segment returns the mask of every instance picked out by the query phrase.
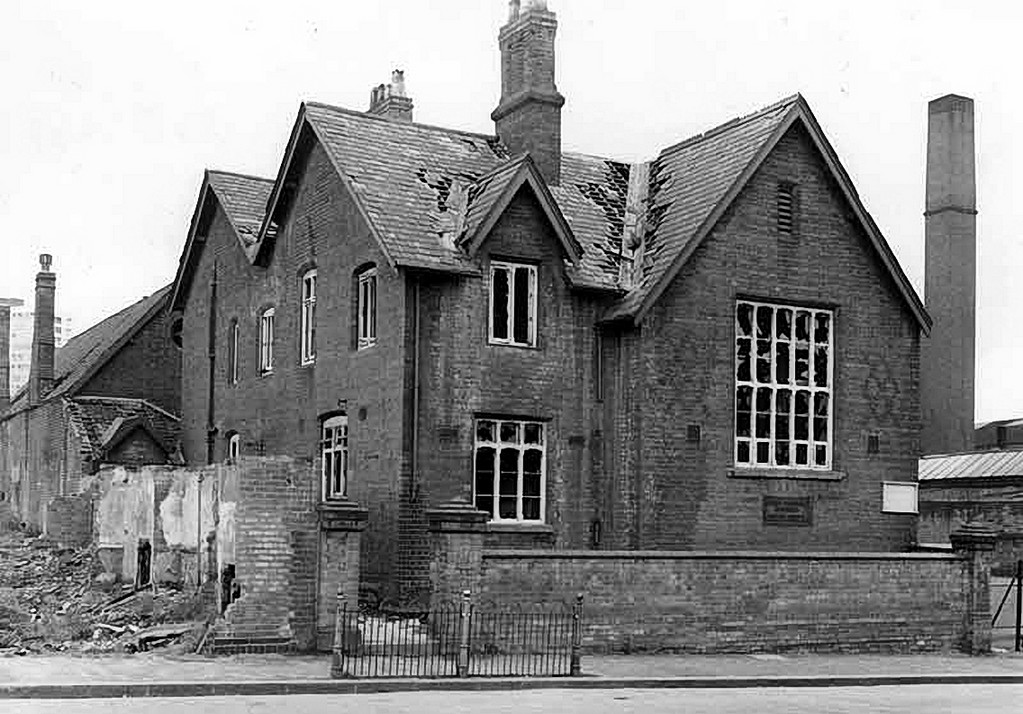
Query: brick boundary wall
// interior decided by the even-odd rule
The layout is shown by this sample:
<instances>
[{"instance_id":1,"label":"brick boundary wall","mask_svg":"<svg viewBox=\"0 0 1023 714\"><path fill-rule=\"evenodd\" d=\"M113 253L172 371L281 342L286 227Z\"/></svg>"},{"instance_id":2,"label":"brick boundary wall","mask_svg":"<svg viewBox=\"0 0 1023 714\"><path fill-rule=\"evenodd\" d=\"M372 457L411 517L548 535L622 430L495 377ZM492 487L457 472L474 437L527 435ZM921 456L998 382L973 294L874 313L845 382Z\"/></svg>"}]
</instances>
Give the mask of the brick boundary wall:
<instances>
[{"instance_id":1,"label":"brick boundary wall","mask_svg":"<svg viewBox=\"0 0 1023 714\"><path fill-rule=\"evenodd\" d=\"M482 552L479 602L491 605L521 605L557 601L570 602L577 593L585 594L583 647L590 652L631 652L672 651L694 653L762 652L804 650L833 651L926 651L956 649L979 653L990 649L989 611L986 566L971 553L819 553L619 551L532 551L494 550Z\"/></svg>"}]
</instances>

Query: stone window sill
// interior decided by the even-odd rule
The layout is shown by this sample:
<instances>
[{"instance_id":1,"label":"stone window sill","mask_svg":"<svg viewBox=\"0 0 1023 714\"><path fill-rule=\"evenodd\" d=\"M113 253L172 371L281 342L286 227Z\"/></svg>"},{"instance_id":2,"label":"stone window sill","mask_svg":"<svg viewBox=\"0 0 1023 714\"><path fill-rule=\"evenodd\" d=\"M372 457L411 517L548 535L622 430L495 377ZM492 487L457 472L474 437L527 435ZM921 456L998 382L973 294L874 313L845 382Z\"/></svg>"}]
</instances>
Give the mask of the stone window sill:
<instances>
[{"instance_id":1,"label":"stone window sill","mask_svg":"<svg viewBox=\"0 0 1023 714\"><path fill-rule=\"evenodd\" d=\"M844 480L846 476L845 472L832 470L795 469L765 468L732 468L728 470L728 477L739 479L758 479L826 481L839 481Z\"/></svg>"},{"instance_id":2,"label":"stone window sill","mask_svg":"<svg viewBox=\"0 0 1023 714\"><path fill-rule=\"evenodd\" d=\"M497 522L489 522L487 528L488 532L497 533L528 534L553 534L554 530L552 525L541 523Z\"/></svg>"}]
</instances>

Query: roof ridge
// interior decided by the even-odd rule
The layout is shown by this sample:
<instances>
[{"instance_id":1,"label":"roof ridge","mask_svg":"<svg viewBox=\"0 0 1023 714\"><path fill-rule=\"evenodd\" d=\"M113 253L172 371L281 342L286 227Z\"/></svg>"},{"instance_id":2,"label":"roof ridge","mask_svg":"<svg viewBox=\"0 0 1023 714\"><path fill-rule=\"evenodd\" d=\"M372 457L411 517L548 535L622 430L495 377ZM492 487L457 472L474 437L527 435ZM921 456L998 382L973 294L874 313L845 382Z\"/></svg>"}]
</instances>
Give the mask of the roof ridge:
<instances>
[{"instance_id":1,"label":"roof ridge","mask_svg":"<svg viewBox=\"0 0 1023 714\"><path fill-rule=\"evenodd\" d=\"M637 163L645 163L650 160L636 162L618 158L614 158L586 152L576 151L563 151L561 156L570 156L594 159L607 162L610 161L627 165L633 165Z\"/></svg>"},{"instance_id":2,"label":"roof ridge","mask_svg":"<svg viewBox=\"0 0 1023 714\"><path fill-rule=\"evenodd\" d=\"M749 114L735 117L702 132L682 140L661 150L658 158L712 137L761 117L784 106L798 102L803 96L797 92Z\"/></svg>"},{"instance_id":3,"label":"roof ridge","mask_svg":"<svg viewBox=\"0 0 1023 714\"><path fill-rule=\"evenodd\" d=\"M73 342L87 335L100 327L106 323L120 316L138 306L142 303L153 298L161 292L169 290L173 284L168 284L146 295L114 313L106 317L70 338L67 341L62 347L57 349L63 349Z\"/></svg>"},{"instance_id":4,"label":"roof ridge","mask_svg":"<svg viewBox=\"0 0 1023 714\"><path fill-rule=\"evenodd\" d=\"M379 121L402 126L408 126L447 133L455 133L485 140L499 140L496 134L487 134L473 131L418 122L400 122L382 115L378 115L316 101L308 100L302 103L306 106L317 107L375 121Z\"/></svg>"},{"instance_id":5,"label":"roof ridge","mask_svg":"<svg viewBox=\"0 0 1023 714\"><path fill-rule=\"evenodd\" d=\"M140 402L157 412L177 422L181 422L181 417L175 415L153 403L146 399L141 399Z\"/></svg>"},{"instance_id":6,"label":"roof ridge","mask_svg":"<svg viewBox=\"0 0 1023 714\"><path fill-rule=\"evenodd\" d=\"M273 184L275 180L270 178L262 177L256 175L218 169L207 168L206 171L210 174L216 174L226 176L230 176L254 180L266 183Z\"/></svg>"},{"instance_id":7,"label":"roof ridge","mask_svg":"<svg viewBox=\"0 0 1023 714\"><path fill-rule=\"evenodd\" d=\"M496 165L488 171L475 179L472 183L478 183L491 178L501 172L507 170L513 166L523 163L529 156L529 152L523 152Z\"/></svg>"}]
</instances>

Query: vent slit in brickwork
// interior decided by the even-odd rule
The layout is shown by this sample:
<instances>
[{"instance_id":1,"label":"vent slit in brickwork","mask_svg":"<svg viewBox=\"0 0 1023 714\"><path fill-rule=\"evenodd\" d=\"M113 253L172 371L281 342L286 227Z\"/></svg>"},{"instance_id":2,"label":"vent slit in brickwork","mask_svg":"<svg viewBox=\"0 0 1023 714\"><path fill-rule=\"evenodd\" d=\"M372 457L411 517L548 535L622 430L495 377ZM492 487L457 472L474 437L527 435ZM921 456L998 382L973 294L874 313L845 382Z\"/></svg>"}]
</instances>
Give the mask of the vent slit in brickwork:
<instances>
[{"instance_id":1,"label":"vent slit in brickwork","mask_svg":"<svg viewBox=\"0 0 1023 714\"><path fill-rule=\"evenodd\" d=\"M795 196L794 195L794 185L786 183L782 183L778 185L777 198L777 224L779 233L789 234L793 234Z\"/></svg>"}]
</instances>

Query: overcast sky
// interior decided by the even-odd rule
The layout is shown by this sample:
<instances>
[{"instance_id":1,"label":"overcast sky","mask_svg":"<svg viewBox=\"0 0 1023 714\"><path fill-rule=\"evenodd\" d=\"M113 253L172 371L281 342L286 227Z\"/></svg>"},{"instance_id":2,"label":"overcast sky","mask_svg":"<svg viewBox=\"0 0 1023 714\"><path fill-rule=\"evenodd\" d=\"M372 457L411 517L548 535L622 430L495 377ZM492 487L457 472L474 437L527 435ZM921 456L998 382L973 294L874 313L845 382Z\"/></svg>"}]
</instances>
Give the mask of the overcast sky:
<instances>
[{"instance_id":1,"label":"overcast sky","mask_svg":"<svg viewBox=\"0 0 1023 714\"><path fill-rule=\"evenodd\" d=\"M508 12L503 0L277 1L176 0L168 3L93 1L5 0L0 33L0 205L5 257L0 266L0 296L31 297L38 252L53 252L58 281L58 310L82 329L173 280L204 167L275 177L300 101L310 99L365 110L371 86L388 81L392 68L404 68L417 121L490 133L499 90L497 33ZM651 159L660 148L796 92L803 92L901 263L922 296L923 190L927 101L953 91L976 99L979 231L977 418L981 421L1023 414L1023 379L1014 361L1023 348L1017 305L1023 304L1023 245L1017 238L1023 206L1023 141L1018 138L1023 95L1019 90L1021 11L1007 3L921 2L728 2L549 0L559 18L557 83L567 100L563 113L563 148L630 160Z\"/></svg>"}]
</instances>

